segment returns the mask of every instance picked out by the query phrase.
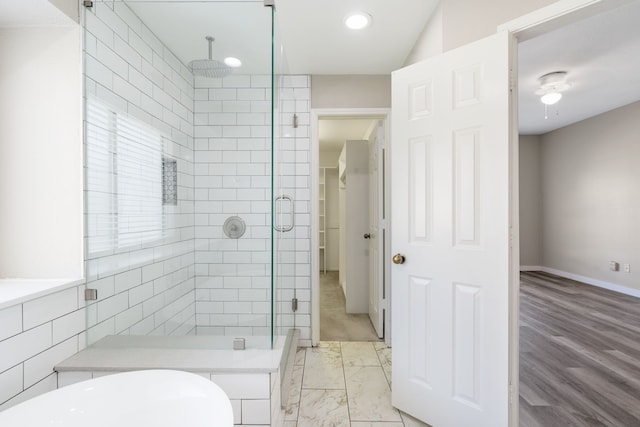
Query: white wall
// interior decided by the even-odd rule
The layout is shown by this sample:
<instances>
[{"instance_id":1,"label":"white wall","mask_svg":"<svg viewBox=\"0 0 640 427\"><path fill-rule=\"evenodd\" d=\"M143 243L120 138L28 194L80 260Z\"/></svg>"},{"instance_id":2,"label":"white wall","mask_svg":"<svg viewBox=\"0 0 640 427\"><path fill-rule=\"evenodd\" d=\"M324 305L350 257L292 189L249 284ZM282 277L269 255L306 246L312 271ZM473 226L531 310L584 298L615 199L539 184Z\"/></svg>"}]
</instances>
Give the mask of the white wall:
<instances>
[{"instance_id":1,"label":"white wall","mask_svg":"<svg viewBox=\"0 0 640 427\"><path fill-rule=\"evenodd\" d=\"M541 205L542 201L540 167L540 141L538 136L527 136L521 135L519 143L519 154L520 158L519 169L520 233L520 265L525 266L540 266L542 262L541 245Z\"/></svg>"},{"instance_id":2,"label":"white wall","mask_svg":"<svg viewBox=\"0 0 640 427\"><path fill-rule=\"evenodd\" d=\"M82 206L81 59L79 26L54 28L0 29L0 142L0 277L27 278L82 278Z\"/></svg>"},{"instance_id":3,"label":"white wall","mask_svg":"<svg viewBox=\"0 0 640 427\"><path fill-rule=\"evenodd\" d=\"M640 290L640 284L637 278L640 270L640 191L640 170L638 166L640 158L640 146L637 139L640 134L640 101L590 119L541 136L541 181L543 198L541 206L543 266L634 289ZM631 263L631 273L608 271L608 262Z\"/></svg>"},{"instance_id":4,"label":"white wall","mask_svg":"<svg viewBox=\"0 0 640 427\"><path fill-rule=\"evenodd\" d=\"M443 3L441 0L434 10L429 20L426 25L405 61L404 66L418 62L423 59L439 54L443 52Z\"/></svg>"}]
</instances>

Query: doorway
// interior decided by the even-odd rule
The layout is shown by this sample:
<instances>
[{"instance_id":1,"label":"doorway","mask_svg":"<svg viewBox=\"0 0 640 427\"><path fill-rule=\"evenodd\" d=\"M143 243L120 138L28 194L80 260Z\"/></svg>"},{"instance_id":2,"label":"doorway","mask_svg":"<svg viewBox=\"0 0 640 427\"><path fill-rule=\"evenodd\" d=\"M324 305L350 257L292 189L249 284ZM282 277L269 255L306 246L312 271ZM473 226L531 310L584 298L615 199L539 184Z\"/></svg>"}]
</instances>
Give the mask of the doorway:
<instances>
[{"instance_id":1,"label":"doorway","mask_svg":"<svg viewBox=\"0 0 640 427\"><path fill-rule=\"evenodd\" d=\"M323 340L358 341L389 341L388 295L385 262L388 231L385 215L385 179L388 136L388 109L312 109L311 151L312 155L312 212L318 212L312 219L312 341L314 345Z\"/></svg>"},{"instance_id":2,"label":"doorway","mask_svg":"<svg viewBox=\"0 0 640 427\"><path fill-rule=\"evenodd\" d=\"M632 210L639 193L634 189L637 178L633 123L639 111L640 90L633 90L639 83L631 84L640 70L623 52L640 50L636 23L640 15L640 2L633 2L563 26L523 41L518 45L519 67L520 171L520 348L520 426L544 425L552 416L557 425L634 425L639 422L640 414L625 410L625 399L639 394L637 387L627 387L640 381L636 356L630 357L623 363L620 358L636 351L624 343L639 341L639 334L628 326L637 323L633 307L639 301L626 295L640 296L632 276L624 267L637 261L638 246L634 238L635 218L619 213ZM545 108L535 91L539 89L539 77L558 70L566 73L566 88L560 101ZM598 394L605 388L607 392L606 403ZM608 75L606 83L600 80L604 69ZM590 209L575 209L587 203ZM610 259L620 265L609 266ZM598 89L605 86L606 94ZM618 88L617 82L626 82Z\"/></svg>"}]
</instances>

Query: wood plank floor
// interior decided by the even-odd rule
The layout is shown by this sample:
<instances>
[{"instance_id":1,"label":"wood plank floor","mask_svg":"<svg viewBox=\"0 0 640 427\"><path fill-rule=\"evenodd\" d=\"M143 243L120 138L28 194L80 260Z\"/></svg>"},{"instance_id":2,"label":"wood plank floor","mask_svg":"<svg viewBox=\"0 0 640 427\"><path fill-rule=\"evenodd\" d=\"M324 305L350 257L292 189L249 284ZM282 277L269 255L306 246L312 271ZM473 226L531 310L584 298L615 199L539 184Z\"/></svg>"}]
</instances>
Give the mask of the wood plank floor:
<instances>
[{"instance_id":1,"label":"wood plank floor","mask_svg":"<svg viewBox=\"0 0 640 427\"><path fill-rule=\"evenodd\" d=\"M603 426L628 427L640 426L640 299L613 292L541 272L523 272L521 276L520 301L520 427Z\"/></svg>"}]
</instances>

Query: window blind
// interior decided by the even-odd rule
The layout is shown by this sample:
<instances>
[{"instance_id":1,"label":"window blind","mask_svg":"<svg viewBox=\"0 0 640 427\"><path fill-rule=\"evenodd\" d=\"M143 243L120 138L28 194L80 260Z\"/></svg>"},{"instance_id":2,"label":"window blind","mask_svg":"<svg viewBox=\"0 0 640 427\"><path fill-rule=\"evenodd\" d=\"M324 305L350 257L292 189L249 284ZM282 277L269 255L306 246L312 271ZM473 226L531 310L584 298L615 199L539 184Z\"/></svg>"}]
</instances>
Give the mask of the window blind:
<instances>
[{"instance_id":1,"label":"window blind","mask_svg":"<svg viewBox=\"0 0 640 427\"><path fill-rule=\"evenodd\" d=\"M118 250L131 247L136 247L163 238L162 179L162 139L159 133L149 126L135 119L119 113L97 100L88 98L86 110L86 164L88 253L93 253Z\"/></svg>"}]
</instances>

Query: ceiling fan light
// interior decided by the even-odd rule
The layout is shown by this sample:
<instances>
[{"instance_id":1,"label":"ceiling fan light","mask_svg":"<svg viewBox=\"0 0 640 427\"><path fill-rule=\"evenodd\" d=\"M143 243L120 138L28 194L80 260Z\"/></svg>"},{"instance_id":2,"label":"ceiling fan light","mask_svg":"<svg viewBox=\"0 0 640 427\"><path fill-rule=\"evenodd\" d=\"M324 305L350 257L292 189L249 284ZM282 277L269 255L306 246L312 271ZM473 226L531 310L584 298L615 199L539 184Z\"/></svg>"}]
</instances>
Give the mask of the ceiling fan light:
<instances>
[{"instance_id":1,"label":"ceiling fan light","mask_svg":"<svg viewBox=\"0 0 640 427\"><path fill-rule=\"evenodd\" d=\"M552 91L542 95L540 99L543 104L548 105L552 105L556 103L562 98L562 93Z\"/></svg>"}]
</instances>

